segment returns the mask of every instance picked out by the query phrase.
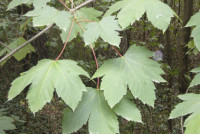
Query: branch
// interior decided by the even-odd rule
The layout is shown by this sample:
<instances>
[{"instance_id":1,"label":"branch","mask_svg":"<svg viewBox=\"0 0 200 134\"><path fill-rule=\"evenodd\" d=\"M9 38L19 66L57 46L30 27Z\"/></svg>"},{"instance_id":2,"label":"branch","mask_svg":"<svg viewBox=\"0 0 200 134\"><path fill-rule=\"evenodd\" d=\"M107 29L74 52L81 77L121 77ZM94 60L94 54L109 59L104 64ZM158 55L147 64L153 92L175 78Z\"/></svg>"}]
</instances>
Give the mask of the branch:
<instances>
[{"instance_id":1,"label":"branch","mask_svg":"<svg viewBox=\"0 0 200 134\"><path fill-rule=\"evenodd\" d=\"M21 45L12 51L1 59L0 62L1 63L7 59L21 49L27 45L34 40L40 36L48 30L54 25L52 24L50 25L36 35Z\"/></svg>"},{"instance_id":2,"label":"branch","mask_svg":"<svg viewBox=\"0 0 200 134\"><path fill-rule=\"evenodd\" d=\"M95 0L89 0L81 4L73 9L71 10L73 11L78 9L92 2L95 2Z\"/></svg>"},{"instance_id":3,"label":"branch","mask_svg":"<svg viewBox=\"0 0 200 134\"><path fill-rule=\"evenodd\" d=\"M0 43L1 45L12 51L12 49L8 46L1 42Z\"/></svg>"},{"instance_id":4,"label":"branch","mask_svg":"<svg viewBox=\"0 0 200 134\"><path fill-rule=\"evenodd\" d=\"M118 52L120 51L116 51L118 50L112 45L111 44L112 47L117 53L120 57L124 57Z\"/></svg>"},{"instance_id":5,"label":"branch","mask_svg":"<svg viewBox=\"0 0 200 134\"><path fill-rule=\"evenodd\" d=\"M43 34L48 30L53 27L53 24L52 24L48 26L43 30L33 37L26 42L15 49L1 59L0 62L1 63L7 59L21 49L27 45L31 42L39 37ZM81 8L86 5L90 3L96 1L94 0L89 0L81 4L73 9L70 10L74 11L78 9Z\"/></svg>"}]
</instances>

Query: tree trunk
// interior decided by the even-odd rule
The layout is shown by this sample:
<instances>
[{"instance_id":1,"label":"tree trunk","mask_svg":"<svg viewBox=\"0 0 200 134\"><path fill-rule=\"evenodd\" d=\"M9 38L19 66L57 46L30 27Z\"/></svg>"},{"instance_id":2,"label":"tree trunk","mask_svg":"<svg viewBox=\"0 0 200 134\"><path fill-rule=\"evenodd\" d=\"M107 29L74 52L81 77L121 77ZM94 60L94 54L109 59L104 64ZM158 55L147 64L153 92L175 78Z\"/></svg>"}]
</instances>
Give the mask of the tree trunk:
<instances>
[{"instance_id":1,"label":"tree trunk","mask_svg":"<svg viewBox=\"0 0 200 134\"><path fill-rule=\"evenodd\" d=\"M179 66L178 85L179 92L182 94L185 93L189 85L189 83L184 75L188 73L189 71L188 65L189 65L188 55L186 55L188 48L184 46L186 46L190 40L191 30L191 28L189 27L186 28L185 26L191 17L193 12L193 0L184 0L184 13L182 34L182 42L178 43L180 44L179 51Z\"/></svg>"},{"instance_id":2,"label":"tree trunk","mask_svg":"<svg viewBox=\"0 0 200 134\"><path fill-rule=\"evenodd\" d=\"M165 43L166 41L164 55L165 55L164 59L171 68L173 68L173 56L172 58L173 54L172 52L173 47L171 42L171 38L170 37L171 33L169 29L168 28L165 34ZM168 76L166 80L168 81L168 88L167 95L168 99L167 100L169 103L167 107L167 109L169 112L169 114L172 109L171 106L171 90L173 83L173 76L170 75L170 73L166 75L168 75ZM173 121L171 120L166 121L168 122L168 126L169 132L171 134L173 133ZM173 0L170 4L171 8L173 5ZM165 1L163 2L167 4L167 0L163 0Z\"/></svg>"}]
</instances>

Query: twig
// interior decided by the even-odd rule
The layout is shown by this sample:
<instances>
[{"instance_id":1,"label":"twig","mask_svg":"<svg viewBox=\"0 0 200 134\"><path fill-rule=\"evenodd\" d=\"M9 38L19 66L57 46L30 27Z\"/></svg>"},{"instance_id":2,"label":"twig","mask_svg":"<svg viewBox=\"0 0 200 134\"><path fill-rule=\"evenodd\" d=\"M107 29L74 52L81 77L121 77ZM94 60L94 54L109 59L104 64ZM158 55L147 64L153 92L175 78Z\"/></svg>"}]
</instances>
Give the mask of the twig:
<instances>
[{"instance_id":1,"label":"twig","mask_svg":"<svg viewBox=\"0 0 200 134\"><path fill-rule=\"evenodd\" d=\"M184 116L181 116L180 119L181 130L181 134L184 134ZM185 93L186 95L189 91L189 88L188 88Z\"/></svg>"},{"instance_id":2,"label":"twig","mask_svg":"<svg viewBox=\"0 0 200 134\"><path fill-rule=\"evenodd\" d=\"M74 8L73 11L78 9L92 2L95 2L95 0L89 0L85 2Z\"/></svg>"},{"instance_id":3,"label":"twig","mask_svg":"<svg viewBox=\"0 0 200 134\"><path fill-rule=\"evenodd\" d=\"M37 38L43 34L53 26L53 24L50 25L46 27L46 28L36 35L26 42L15 49L1 59L0 62L1 63L7 59L18 51L24 47ZM74 11L80 8L81 8L86 5L90 3L96 1L94 0L89 0L83 3L71 10L72 11Z\"/></svg>"},{"instance_id":4,"label":"twig","mask_svg":"<svg viewBox=\"0 0 200 134\"><path fill-rule=\"evenodd\" d=\"M95 59L97 70L99 69L98 63L94 49L91 43L91 48ZM97 81L97 90L101 89L99 87L99 85L100 81L98 76Z\"/></svg>"},{"instance_id":5,"label":"twig","mask_svg":"<svg viewBox=\"0 0 200 134\"><path fill-rule=\"evenodd\" d=\"M21 45L12 51L1 59L0 62L1 63L5 60L7 59L21 49L27 45L34 40L40 36L48 30L54 25L52 24L50 25L36 35Z\"/></svg>"},{"instance_id":6,"label":"twig","mask_svg":"<svg viewBox=\"0 0 200 134\"><path fill-rule=\"evenodd\" d=\"M118 52L120 51L116 51L118 50L112 45L111 44L112 47L117 53L120 57L124 57Z\"/></svg>"},{"instance_id":7,"label":"twig","mask_svg":"<svg viewBox=\"0 0 200 134\"><path fill-rule=\"evenodd\" d=\"M93 54L93 55L95 59L97 71L99 68L97 58L92 44L90 44ZM100 90L99 86L100 80L98 76L97 81L97 90ZM82 26L81 24L77 23L81 28L85 33L85 30Z\"/></svg>"},{"instance_id":8,"label":"twig","mask_svg":"<svg viewBox=\"0 0 200 134\"><path fill-rule=\"evenodd\" d=\"M67 43L68 43L69 38L73 27L74 22L72 22L71 27L66 40L62 50L56 59L56 62L58 60L64 51Z\"/></svg>"},{"instance_id":9,"label":"twig","mask_svg":"<svg viewBox=\"0 0 200 134\"><path fill-rule=\"evenodd\" d=\"M182 115L180 120L181 124L181 134L184 134L183 121L183 117Z\"/></svg>"},{"instance_id":10,"label":"twig","mask_svg":"<svg viewBox=\"0 0 200 134\"><path fill-rule=\"evenodd\" d=\"M74 1L72 0L70 0L71 4L71 9L75 8Z\"/></svg>"},{"instance_id":11,"label":"twig","mask_svg":"<svg viewBox=\"0 0 200 134\"><path fill-rule=\"evenodd\" d=\"M7 48L12 51L12 49L6 45L4 43L0 42L1 45Z\"/></svg>"},{"instance_id":12,"label":"twig","mask_svg":"<svg viewBox=\"0 0 200 134\"><path fill-rule=\"evenodd\" d=\"M73 11L61 0L58 1L63 4L70 12L74 13L74 11Z\"/></svg>"}]
</instances>

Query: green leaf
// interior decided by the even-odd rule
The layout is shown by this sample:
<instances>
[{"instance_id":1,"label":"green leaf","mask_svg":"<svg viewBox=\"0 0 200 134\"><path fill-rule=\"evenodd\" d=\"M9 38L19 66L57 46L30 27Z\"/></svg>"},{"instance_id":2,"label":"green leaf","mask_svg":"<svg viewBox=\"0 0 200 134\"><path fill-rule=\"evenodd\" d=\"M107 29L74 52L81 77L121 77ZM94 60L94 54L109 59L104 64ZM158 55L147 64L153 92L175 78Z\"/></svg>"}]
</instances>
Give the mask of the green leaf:
<instances>
[{"instance_id":1,"label":"green leaf","mask_svg":"<svg viewBox=\"0 0 200 134\"><path fill-rule=\"evenodd\" d=\"M45 7L47 3L51 1L52 0L33 0L33 6L36 8L40 8Z\"/></svg>"},{"instance_id":2,"label":"green leaf","mask_svg":"<svg viewBox=\"0 0 200 134\"><path fill-rule=\"evenodd\" d=\"M199 134L200 132L200 126L199 128L200 124L200 114L193 116L189 116L186 120L184 124L184 127L186 127L185 134Z\"/></svg>"},{"instance_id":3,"label":"green leaf","mask_svg":"<svg viewBox=\"0 0 200 134\"><path fill-rule=\"evenodd\" d=\"M0 130L0 133L3 134L7 134L2 130Z\"/></svg>"},{"instance_id":4,"label":"green leaf","mask_svg":"<svg viewBox=\"0 0 200 134\"><path fill-rule=\"evenodd\" d=\"M200 75L199 71L200 73L200 67L194 69L190 72L197 73L199 73L197 75L195 75L194 79L191 81L193 82L191 82L189 87L192 87L200 84Z\"/></svg>"},{"instance_id":5,"label":"green leaf","mask_svg":"<svg viewBox=\"0 0 200 134\"><path fill-rule=\"evenodd\" d=\"M61 60L55 61L47 59L43 60L39 61L39 63L26 72L22 73L21 76L14 80L10 89L8 96L9 100L13 99L15 97L22 92L22 90L30 84L31 84L30 89L28 93L26 98L28 99L30 109L34 113L41 109L48 102L50 102L53 96L53 93L55 89L59 97L61 97L65 102L67 104L74 110L80 100L81 100L82 92L86 90L85 86L84 85L79 77L79 75L84 75L88 77L90 76L83 70L83 69L78 66L76 62L69 60Z\"/></svg>"},{"instance_id":6,"label":"green leaf","mask_svg":"<svg viewBox=\"0 0 200 134\"><path fill-rule=\"evenodd\" d=\"M117 2L110 7L110 8L105 15L106 16L108 16L117 11L120 10L120 11L117 16L119 20L119 24L121 25L123 29L134 23L135 21L140 19L145 12L147 13L147 18L151 21L154 26L160 29L164 32L165 32L168 27L170 23L171 17L175 16L174 15L174 13L172 9L166 4L165 4L159 0L124 0Z\"/></svg>"},{"instance_id":7,"label":"green leaf","mask_svg":"<svg viewBox=\"0 0 200 134\"><path fill-rule=\"evenodd\" d=\"M99 21L98 17L102 15L102 12L99 11L94 9L95 8L84 8L86 7L79 9L81 10L76 11L76 21L79 22L80 25L84 28L85 28L85 26L89 23L91 22L81 22L83 21L87 21L85 20L92 21ZM82 36L84 32L82 28L76 23L75 22L73 27L68 41L70 42L72 40L77 37L77 36L79 32L80 36ZM66 31L62 31L61 36L63 42L65 42L67 38L70 28L69 26L68 29Z\"/></svg>"},{"instance_id":8,"label":"green leaf","mask_svg":"<svg viewBox=\"0 0 200 134\"><path fill-rule=\"evenodd\" d=\"M102 92L92 88L87 88L88 91L83 93L82 101L81 101L73 113L68 107L64 112L63 125L63 134L66 134L74 132L81 128L83 125L87 123L87 119L88 120L89 129L89 133L94 134L110 134L119 133L119 129L117 117L113 112L106 102L102 93Z\"/></svg>"},{"instance_id":9,"label":"green leaf","mask_svg":"<svg viewBox=\"0 0 200 134\"><path fill-rule=\"evenodd\" d=\"M179 95L179 97L182 101L183 99L183 102L176 105L174 110L172 110L172 111L169 118L171 119L190 114L192 114L185 120L184 125L186 128L185 134L198 134L200 131L199 127L200 123L200 108L199 110L200 104L200 96L199 94L187 93L189 94Z\"/></svg>"},{"instance_id":10,"label":"green leaf","mask_svg":"<svg viewBox=\"0 0 200 134\"><path fill-rule=\"evenodd\" d=\"M121 100L113 109L116 114L122 116L124 118L129 121L133 121L140 122L142 123L141 116L141 114L139 110L133 102L126 96L124 96Z\"/></svg>"},{"instance_id":11,"label":"green leaf","mask_svg":"<svg viewBox=\"0 0 200 134\"><path fill-rule=\"evenodd\" d=\"M36 26L46 26L51 24L54 23L61 29L65 31L66 31L69 26L70 28L71 19L70 21L71 15L69 12L65 11L60 11L54 8L49 6L44 6L46 7L34 9L33 11L28 12L28 13L24 15L27 16L33 17L33 25Z\"/></svg>"},{"instance_id":12,"label":"green leaf","mask_svg":"<svg viewBox=\"0 0 200 134\"><path fill-rule=\"evenodd\" d=\"M183 102L178 104L179 105L176 105L175 109L172 111L169 118L171 119L175 118L189 114L194 113L199 113L200 111L199 106L200 108L200 96L199 94L187 93L189 94L179 95L179 97L182 101L183 99Z\"/></svg>"},{"instance_id":13,"label":"green leaf","mask_svg":"<svg viewBox=\"0 0 200 134\"><path fill-rule=\"evenodd\" d=\"M13 8L22 4L26 4L29 5L34 1L32 0L12 0L9 4L7 10L13 9Z\"/></svg>"},{"instance_id":14,"label":"green leaf","mask_svg":"<svg viewBox=\"0 0 200 134\"><path fill-rule=\"evenodd\" d=\"M154 106L154 100L156 99L155 94L155 86L153 82L152 81L159 83L160 82L165 82L165 80L159 75L164 74L164 73L162 69L160 68L160 64L148 58L154 54L152 52L148 50L143 47L132 45L123 57L111 59L104 62L103 64L97 71L92 78L95 78L103 76L101 84L101 90L104 90L104 94L106 99L107 100L109 105L112 107L118 103L126 93L127 91L127 84L135 98L139 98L143 103L146 103L151 106Z\"/></svg>"},{"instance_id":15,"label":"green leaf","mask_svg":"<svg viewBox=\"0 0 200 134\"><path fill-rule=\"evenodd\" d=\"M0 132L3 132L4 134L4 130L12 130L16 129L15 125L14 125L11 123L15 121L11 118L6 116L0 116Z\"/></svg>"},{"instance_id":16,"label":"green leaf","mask_svg":"<svg viewBox=\"0 0 200 134\"><path fill-rule=\"evenodd\" d=\"M28 53L35 52L35 50L31 45L30 43L18 51L13 55L15 58L16 59L19 61L25 58ZM19 38L15 40L15 41L8 45L8 47L11 49L5 48L1 51L0 52L0 56L1 56L6 53L9 53L11 50L10 49L14 50L15 49L19 46L26 42L26 40L24 38L20 37Z\"/></svg>"},{"instance_id":17,"label":"green leaf","mask_svg":"<svg viewBox=\"0 0 200 134\"><path fill-rule=\"evenodd\" d=\"M194 39L194 42L198 50L200 51L200 39L199 35L200 31L200 23L199 25L200 19L200 12L197 13L191 17L191 18L187 24L186 27L188 27L195 26L195 27L192 32L191 37L195 38Z\"/></svg>"},{"instance_id":18,"label":"green leaf","mask_svg":"<svg viewBox=\"0 0 200 134\"><path fill-rule=\"evenodd\" d=\"M13 0L9 3L7 11L8 10L13 9L13 8L22 4L26 4L29 5L33 3L33 5L35 8L39 8L44 7L47 5L45 4L49 2L52 0Z\"/></svg>"},{"instance_id":19,"label":"green leaf","mask_svg":"<svg viewBox=\"0 0 200 134\"><path fill-rule=\"evenodd\" d=\"M95 42L100 36L104 41L110 43L108 44L114 45L118 47L120 47L119 46L121 39L119 35L118 34L117 30L121 30L121 29L118 25L117 21L114 16L109 16L104 18L99 22L95 22L89 23L86 27L87 30L86 31L83 36L84 37L84 41L86 45L88 45Z\"/></svg>"}]
</instances>

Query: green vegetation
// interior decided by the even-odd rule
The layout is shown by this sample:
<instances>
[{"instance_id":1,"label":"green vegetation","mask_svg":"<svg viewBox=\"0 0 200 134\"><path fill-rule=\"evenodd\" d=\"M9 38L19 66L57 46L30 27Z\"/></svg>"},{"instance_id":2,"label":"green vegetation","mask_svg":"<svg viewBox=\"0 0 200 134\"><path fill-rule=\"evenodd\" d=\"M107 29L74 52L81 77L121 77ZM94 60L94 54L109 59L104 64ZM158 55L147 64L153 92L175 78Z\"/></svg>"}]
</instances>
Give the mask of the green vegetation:
<instances>
[{"instance_id":1,"label":"green vegetation","mask_svg":"<svg viewBox=\"0 0 200 134\"><path fill-rule=\"evenodd\" d=\"M66 134L70 133L81 134L89 133L94 134L175 134L200 134L200 94L199 90L200 80L199 54L200 46L200 23L199 0L193 0L104 0L100 1L96 0L6 0L0 2L0 105L0 134L41 134L45 133L60 134Z\"/></svg>"}]
</instances>

